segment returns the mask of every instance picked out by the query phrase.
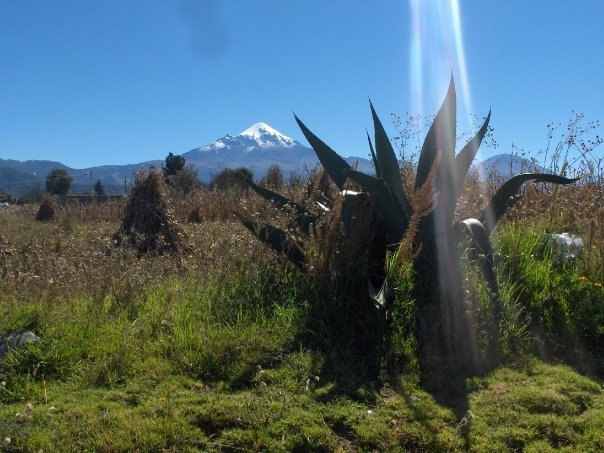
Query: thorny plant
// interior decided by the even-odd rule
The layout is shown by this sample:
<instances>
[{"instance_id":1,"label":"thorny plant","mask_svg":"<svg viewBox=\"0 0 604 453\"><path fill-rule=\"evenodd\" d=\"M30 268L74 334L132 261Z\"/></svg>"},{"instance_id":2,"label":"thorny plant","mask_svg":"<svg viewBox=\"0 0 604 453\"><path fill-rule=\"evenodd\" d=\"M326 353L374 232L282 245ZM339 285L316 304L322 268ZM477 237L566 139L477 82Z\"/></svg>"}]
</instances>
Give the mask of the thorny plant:
<instances>
[{"instance_id":1,"label":"thorny plant","mask_svg":"<svg viewBox=\"0 0 604 453\"><path fill-rule=\"evenodd\" d=\"M493 316L488 355L498 357L501 307L492 246L489 237L498 221L518 198L517 193L525 182L534 180L559 184L571 184L573 180L556 175L528 173L512 177L499 188L478 218L455 221L456 206L466 175L482 141L489 131L490 112L480 129L456 156L456 94L452 78L447 95L424 140L415 171L414 191L420 191L436 167L436 176L430 187L438 198L434 209L419 222L415 244L420 250L414 260L414 284L419 355L425 371L447 368L476 373L482 366L482 359L470 334L473 329L464 306L461 263L457 244L467 240L468 254L481 268L492 297ZM334 217L340 221L348 237L360 217L365 218L365 211L358 211L367 199L371 200L369 211L377 220L371 223L362 222L369 230L356 248L368 250L366 258L358 262L359 278L353 281L366 280L369 296L384 320L392 303L383 269L389 249L396 250L411 225L415 208L410 201L412 197L401 180L401 170L390 141L372 105L371 106L375 129L375 150L369 137L369 146L375 169L375 177L358 172L313 133L296 117L297 122L333 182L341 192L341 204ZM300 269L308 268L307 244L303 237L310 235L320 216L299 204L269 189L257 185L249 180L250 187L294 219L298 229L293 232L237 214L241 221L258 239L285 256ZM362 298L363 291L357 283L348 287L350 298ZM333 212L334 200L326 198L325 203L318 203L323 211ZM349 179L365 192L350 191L345 186ZM362 309L358 316L364 316Z\"/></svg>"}]
</instances>

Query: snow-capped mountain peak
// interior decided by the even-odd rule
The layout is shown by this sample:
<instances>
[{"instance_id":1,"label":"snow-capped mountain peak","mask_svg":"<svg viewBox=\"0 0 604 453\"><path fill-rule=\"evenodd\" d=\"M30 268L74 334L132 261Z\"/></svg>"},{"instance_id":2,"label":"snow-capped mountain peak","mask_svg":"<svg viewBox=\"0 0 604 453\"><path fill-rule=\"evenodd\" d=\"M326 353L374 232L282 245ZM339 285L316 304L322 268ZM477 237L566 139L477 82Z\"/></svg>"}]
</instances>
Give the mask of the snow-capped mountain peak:
<instances>
[{"instance_id":1,"label":"snow-capped mountain peak","mask_svg":"<svg viewBox=\"0 0 604 453\"><path fill-rule=\"evenodd\" d=\"M267 146L271 147L278 146L290 147L296 144L294 140L282 134L265 123L261 122L258 122L239 134L239 136L251 138L260 144L260 146Z\"/></svg>"},{"instance_id":2,"label":"snow-capped mountain peak","mask_svg":"<svg viewBox=\"0 0 604 453\"><path fill-rule=\"evenodd\" d=\"M197 151L206 152L223 152L228 150L230 152L247 152L259 150L265 150L263 151L282 149L286 148L291 149L302 146L299 143L274 129L265 123L258 122L236 136L227 135L203 147L197 149Z\"/></svg>"}]
</instances>

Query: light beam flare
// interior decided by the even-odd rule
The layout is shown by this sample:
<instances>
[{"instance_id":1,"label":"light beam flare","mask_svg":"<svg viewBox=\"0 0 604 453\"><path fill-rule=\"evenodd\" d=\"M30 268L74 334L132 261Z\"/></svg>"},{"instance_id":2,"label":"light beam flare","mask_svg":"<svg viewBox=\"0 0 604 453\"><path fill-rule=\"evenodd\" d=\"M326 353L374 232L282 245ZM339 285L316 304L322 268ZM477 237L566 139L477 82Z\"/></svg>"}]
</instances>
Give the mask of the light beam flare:
<instances>
[{"instance_id":1,"label":"light beam flare","mask_svg":"<svg viewBox=\"0 0 604 453\"><path fill-rule=\"evenodd\" d=\"M421 115L432 114L434 106L438 105L452 72L457 83L460 103L458 107L462 118L470 119L470 115L473 111L464 48L460 8L458 0L409 0L411 21L410 58L410 95L412 111Z\"/></svg>"}]
</instances>

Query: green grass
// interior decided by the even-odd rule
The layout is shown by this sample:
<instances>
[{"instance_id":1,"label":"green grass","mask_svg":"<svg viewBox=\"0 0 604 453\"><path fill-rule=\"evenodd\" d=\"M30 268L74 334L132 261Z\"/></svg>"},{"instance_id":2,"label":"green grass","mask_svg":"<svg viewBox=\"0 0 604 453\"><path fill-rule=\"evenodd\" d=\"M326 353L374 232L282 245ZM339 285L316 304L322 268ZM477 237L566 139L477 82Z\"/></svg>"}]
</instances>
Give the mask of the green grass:
<instances>
[{"instance_id":1,"label":"green grass","mask_svg":"<svg viewBox=\"0 0 604 453\"><path fill-rule=\"evenodd\" d=\"M520 320L532 334L533 350L547 358L556 358L566 360L587 373L600 375L604 373L604 295L604 269L586 266L586 252L578 262L563 264L558 263L557 256L542 249L543 228L533 224L509 225L498 234L498 243L501 256L501 272L509 300L513 301Z\"/></svg>"},{"instance_id":2,"label":"green grass","mask_svg":"<svg viewBox=\"0 0 604 453\"><path fill-rule=\"evenodd\" d=\"M485 378L473 378L454 394L432 395L421 388L414 373L391 375L377 382L356 377L357 366L345 358L331 357L327 352L311 351L300 342L308 307L295 299L296 275L287 274L263 285L258 283L258 276L243 272L231 274L230 280L193 280L172 278L152 288L133 290L129 297L83 298L65 302L7 300L1 305L1 331L30 325L45 341L10 353L0 364L1 381L5 383L0 390L0 438L6 451L291 451L541 451L564 449L568 451L598 451L604 448L604 394L600 383L582 376L567 367L530 360L497 369ZM468 424L463 421L469 410L474 416Z\"/></svg>"},{"instance_id":3,"label":"green grass","mask_svg":"<svg viewBox=\"0 0 604 453\"><path fill-rule=\"evenodd\" d=\"M291 270L233 223L209 223L188 227L195 249L179 266L173 257L148 256L140 259L127 250L106 248L111 224L96 227L36 225L21 228L18 221L8 225L9 269L20 273L0 285L0 335L25 328L33 329L44 341L10 353L0 360L0 451L336 451L530 451L604 451L604 393L601 380L604 326L602 270L579 263L564 267L556 266L552 256L535 254L541 229L534 225L505 226L498 232L499 274L504 303L503 337L506 362L486 375L465 380L457 376L435 376L440 381L449 383L441 393L430 393L420 385L413 333L413 304L408 280L397 282L397 301L391 313L382 374L377 377L366 371L367 351L358 352L357 345L373 345L366 338L355 338L373 325L371 319L359 319L360 308L340 295L329 274L312 287L299 272ZM470 264L468 275L468 298L476 314L476 328L485 330L489 302L479 272Z\"/></svg>"},{"instance_id":4,"label":"green grass","mask_svg":"<svg viewBox=\"0 0 604 453\"><path fill-rule=\"evenodd\" d=\"M536 361L519 368L505 367L482 379L474 379L465 398L474 419L466 425L461 421L465 402L451 407L438 403L434 397L403 377L392 388L366 389L355 395L333 393L334 382L315 380L314 358L310 352L289 353L279 365L269 368L258 368L245 386L236 389L223 382L209 382L172 373L142 372L124 384L108 388L83 384L76 379L31 383L25 400L1 406L2 436L12 440L6 451L158 451L165 448L180 451L520 451L552 451L563 448L567 451L601 451L604 445L601 427L604 422L604 398L601 385L579 375L565 366L552 366Z\"/></svg>"},{"instance_id":5,"label":"green grass","mask_svg":"<svg viewBox=\"0 0 604 453\"><path fill-rule=\"evenodd\" d=\"M601 451L604 447L604 400L601 384L580 375L567 366L560 365L554 366L533 360L516 369L501 368L485 379L473 382L475 390L470 394L470 404L476 416L470 429L470 439L474 441L471 448L476 451L595 451Z\"/></svg>"}]
</instances>

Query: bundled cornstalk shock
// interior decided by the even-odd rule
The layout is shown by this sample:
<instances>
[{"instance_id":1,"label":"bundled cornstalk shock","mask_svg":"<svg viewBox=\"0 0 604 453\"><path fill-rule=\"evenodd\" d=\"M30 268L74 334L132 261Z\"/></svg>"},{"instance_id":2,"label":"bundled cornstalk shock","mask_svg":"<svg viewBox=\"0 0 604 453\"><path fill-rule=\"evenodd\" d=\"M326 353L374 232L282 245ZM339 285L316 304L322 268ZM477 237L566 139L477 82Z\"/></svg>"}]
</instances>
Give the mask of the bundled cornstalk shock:
<instances>
[{"instance_id":1,"label":"bundled cornstalk shock","mask_svg":"<svg viewBox=\"0 0 604 453\"><path fill-rule=\"evenodd\" d=\"M120 226L114 236L114 244L119 246L126 242L136 247L140 253L155 251L161 254L168 250L179 254L187 249L184 232L169 210L165 198L165 184L161 175L153 171L137 175L136 182L125 209L124 217Z\"/></svg>"},{"instance_id":2,"label":"bundled cornstalk shock","mask_svg":"<svg viewBox=\"0 0 604 453\"><path fill-rule=\"evenodd\" d=\"M55 209L54 200L49 196L44 196L39 207L38 211L36 215L36 220L45 222L54 219Z\"/></svg>"}]
</instances>

